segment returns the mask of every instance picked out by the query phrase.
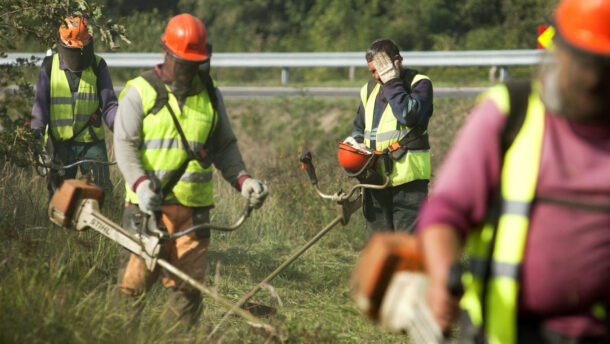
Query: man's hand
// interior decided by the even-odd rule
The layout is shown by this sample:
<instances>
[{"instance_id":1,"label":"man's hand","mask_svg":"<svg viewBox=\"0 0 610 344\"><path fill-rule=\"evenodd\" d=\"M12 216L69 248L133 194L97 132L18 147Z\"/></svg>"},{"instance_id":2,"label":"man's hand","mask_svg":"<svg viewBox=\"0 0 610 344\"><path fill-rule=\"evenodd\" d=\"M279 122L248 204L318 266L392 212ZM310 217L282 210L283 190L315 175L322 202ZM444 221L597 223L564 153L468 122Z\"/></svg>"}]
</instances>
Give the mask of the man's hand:
<instances>
[{"instance_id":1,"label":"man's hand","mask_svg":"<svg viewBox=\"0 0 610 344\"><path fill-rule=\"evenodd\" d=\"M252 207L256 209L261 207L268 194L268 188L266 184L259 180L252 178L248 178L242 183L241 190L242 196L248 199L248 204Z\"/></svg>"},{"instance_id":2,"label":"man's hand","mask_svg":"<svg viewBox=\"0 0 610 344\"><path fill-rule=\"evenodd\" d=\"M442 283L435 283L431 280L427 294L427 303L434 318L441 329L444 333L451 329L452 325L456 319L459 309L459 301L449 293L446 284Z\"/></svg>"},{"instance_id":3,"label":"man's hand","mask_svg":"<svg viewBox=\"0 0 610 344\"><path fill-rule=\"evenodd\" d=\"M373 63L381 81L384 84L393 79L400 78L400 62L399 58L394 61L388 56L386 52L381 51L374 55L373 59Z\"/></svg>"},{"instance_id":4,"label":"man's hand","mask_svg":"<svg viewBox=\"0 0 610 344\"><path fill-rule=\"evenodd\" d=\"M368 151L370 149L365 145L367 144L357 142L353 137L349 136L342 142L351 146L359 149Z\"/></svg>"},{"instance_id":5,"label":"man's hand","mask_svg":"<svg viewBox=\"0 0 610 344\"><path fill-rule=\"evenodd\" d=\"M162 201L161 195L156 192L152 183L148 178L140 183L137 187L136 192L138 198L140 210L149 215L154 216L154 212L160 210Z\"/></svg>"},{"instance_id":6,"label":"man's hand","mask_svg":"<svg viewBox=\"0 0 610 344\"><path fill-rule=\"evenodd\" d=\"M423 229L419 237L421 242L425 265L429 279L429 286L427 294L427 303L432 314L443 332L448 331L457 317L460 297L451 295L448 284L452 264L459 260L461 249L461 243L456 230L448 224L440 224L430 225Z\"/></svg>"}]
</instances>

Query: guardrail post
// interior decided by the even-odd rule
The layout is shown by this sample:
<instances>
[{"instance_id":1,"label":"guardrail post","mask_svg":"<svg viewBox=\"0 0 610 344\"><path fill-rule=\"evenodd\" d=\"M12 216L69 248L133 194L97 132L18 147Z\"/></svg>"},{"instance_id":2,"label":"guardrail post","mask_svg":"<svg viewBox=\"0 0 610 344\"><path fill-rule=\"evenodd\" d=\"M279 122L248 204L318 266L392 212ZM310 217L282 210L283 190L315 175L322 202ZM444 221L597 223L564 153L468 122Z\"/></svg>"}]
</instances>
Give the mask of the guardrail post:
<instances>
[{"instance_id":1,"label":"guardrail post","mask_svg":"<svg viewBox=\"0 0 610 344\"><path fill-rule=\"evenodd\" d=\"M501 65L500 70L499 78L501 82L505 82L508 77L508 73L507 68L506 66L502 66Z\"/></svg>"},{"instance_id":2,"label":"guardrail post","mask_svg":"<svg viewBox=\"0 0 610 344\"><path fill-rule=\"evenodd\" d=\"M349 69L349 80L352 81L355 79L355 68L354 66L350 66Z\"/></svg>"},{"instance_id":3,"label":"guardrail post","mask_svg":"<svg viewBox=\"0 0 610 344\"><path fill-rule=\"evenodd\" d=\"M289 80L289 71L287 67L282 67L281 74L281 84L284 84L282 85L288 84Z\"/></svg>"},{"instance_id":4,"label":"guardrail post","mask_svg":"<svg viewBox=\"0 0 610 344\"><path fill-rule=\"evenodd\" d=\"M500 82L505 82L508 77L508 71L507 66L492 66L489 71L489 80L492 82L496 82L497 79Z\"/></svg>"}]
</instances>

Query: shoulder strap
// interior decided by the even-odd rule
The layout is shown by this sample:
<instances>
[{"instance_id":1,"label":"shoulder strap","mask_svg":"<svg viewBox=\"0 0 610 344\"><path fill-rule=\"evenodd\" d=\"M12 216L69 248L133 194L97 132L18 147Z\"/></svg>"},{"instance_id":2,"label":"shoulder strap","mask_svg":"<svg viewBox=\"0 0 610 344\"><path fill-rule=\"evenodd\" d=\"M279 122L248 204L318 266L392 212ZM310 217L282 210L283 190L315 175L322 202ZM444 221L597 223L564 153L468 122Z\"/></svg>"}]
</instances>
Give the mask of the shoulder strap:
<instances>
[{"instance_id":1,"label":"shoulder strap","mask_svg":"<svg viewBox=\"0 0 610 344\"><path fill-rule=\"evenodd\" d=\"M151 69L144 72L139 75L143 78L152 86L156 93L156 97L155 102L153 106L149 111L149 113L155 114L161 110L169 101L169 95L165 86L162 80L157 73L155 69Z\"/></svg>"},{"instance_id":2,"label":"shoulder strap","mask_svg":"<svg viewBox=\"0 0 610 344\"><path fill-rule=\"evenodd\" d=\"M97 63L97 59L96 55L94 55L91 61L91 67L93 72L97 80L99 77L99 64Z\"/></svg>"},{"instance_id":3,"label":"shoulder strap","mask_svg":"<svg viewBox=\"0 0 610 344\"><path fill-rule=\"evenodd\" d=\"M205 72L201 71L199 73L199 77L202 83L205 85L208 96L212 105L214 112L212 120L212 124L210 128L210 132L208 134L208 138L210 137L215 129L217 121L219 105L219 101L217 95L215 86L213 80L209 74Z\"/></svg>"},{"instance_id":4,"label":"shoulder strap","mask_svg":"<svg viewBox=\"0 0 610 344\"><path fill-rule=\"evenodd\" d=\"M403 80L403 85L406 91L410 94L411 92L411 85L414 78L419 73L417 70L405 68L405 74Z\"/></svg>"},{"instance_id":5,"label":"shoulder strap","mask_svg":"<svg viewBox=\"0 0 610 344\"><path fill-rule=\"evenodd\" d=\"M504 161L504 157L507 151L513 143L517 135L522 127L526 116L529 103L529 96L531 92L531 83L527 81L518 80L520 81L510 81L505 84L508 92L510 108L506 120L505 125L500 137L500 164L503 165ZM489 220L493 226L493 230L488 255L486 259L482 285L481 299L482 315L483 323L480 329L481 332L485 327L486 321L487 305L486 300L491 272L491 264L496 244L499 219L501 215L502 199L501 191L499 189L494 195L488 216ZM479 335L483 335L480 331Z\"/></svg>"},{"instance_id":6,"label":"shoulder strap","mask_svg":"<svg viewBox=\"0 0 610 344\"><path fill-rule=\"evenodd\" d=\"M53 59L53 55L49 56L47 56L43 59L42 64L42 68L45 72L50 80L51 75L52 63Z\"/></svg>"},{"instance_id":7,"label":"shoulder strap","mask_svg":"<svg viewBox=\"0 0 610 344\"><path fill-rule=\"evenodd\" d=\"M198 75L202 83L203 83L205 87L213 107L215 111L218 111L218 98L216 92L216 88L214 85L213 79L211 77L208 73L201 71L200 71Z\"/></svg>"},{"instance_id":8,"label":"shoulder strap","mask_svg":"<svg viewBox=\"0 0 610 344\"><path fill-rule=\"evenodd\" d=\"M506 86L508 91L510 108L509 112L507 115L506 122L500 138L501 157L503 158L506 152L511 146L520 130L524 122L528 107L529 101L529 96L531 92L531 82L521 80L517 81L506 82Z\"/></svg>"},{"instance_id":9,"label":"shoulder strap","mask_svg":"<svg viewBox=\"0 0 610 344\"><path fill-rule=\"evenodd\" d=\"M368 83L367 84L367 94L366 99L368 100L373 90L377 84L377 81L374 79L370 79ZM366 105L365 103L364 105Z\"/></svg>"}]
</instances>

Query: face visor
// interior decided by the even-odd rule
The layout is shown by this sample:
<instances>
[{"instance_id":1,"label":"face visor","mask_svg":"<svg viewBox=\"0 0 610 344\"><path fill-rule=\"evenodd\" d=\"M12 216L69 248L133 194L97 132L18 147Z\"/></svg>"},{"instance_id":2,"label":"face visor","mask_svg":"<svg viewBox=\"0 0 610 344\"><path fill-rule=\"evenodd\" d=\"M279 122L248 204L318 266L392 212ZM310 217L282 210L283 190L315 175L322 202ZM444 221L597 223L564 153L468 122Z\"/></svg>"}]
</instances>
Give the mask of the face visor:
<instances>
[{"instance_id":1,"label":"face visor","mask_svg":"<svg viewBox=\"0 0 610 344\"><path fill-rule=\"evenodd\" d=\"M94 48L93 39L90 38L82 47L69 47L65 45L60 41L57 46L58 47L58 51L65 65L70 71L75 72L80 72L86 69L91 66L94 58Z\"/></svg>"}]
</instances>

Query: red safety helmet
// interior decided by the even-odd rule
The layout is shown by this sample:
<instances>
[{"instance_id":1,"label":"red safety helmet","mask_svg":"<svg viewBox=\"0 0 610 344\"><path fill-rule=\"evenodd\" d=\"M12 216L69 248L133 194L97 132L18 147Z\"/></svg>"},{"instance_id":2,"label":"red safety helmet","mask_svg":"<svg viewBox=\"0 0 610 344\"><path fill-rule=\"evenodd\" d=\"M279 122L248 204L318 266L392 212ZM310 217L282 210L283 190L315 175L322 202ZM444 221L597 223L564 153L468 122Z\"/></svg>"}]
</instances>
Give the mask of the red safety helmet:
<instances>
[{"instance_id":1,"label":"red safety helmet","mask_svg":"<svg viewBox=\"0 0 610 344\"><path fill-rule=\"evenodd\" d=\"M376 159L376 154L370 151L364 150L358 148L342 142L340 142L338 152L338 160L344 171L348 176L353 177L358 176L368 168L373 167Z\"/></svg>"},{"instance_id":2,"label":"red safety helmet","mask_svg":"<svg viewBox=\"0 0 610 344\"><path fill-rule=\"evenodd\" d=\"M86 19L81 17L75 17L71 16L64 19L64 23L59 27L59 33L60 43L64 46L68 48L80 48L90 42L91 36L89 33L87 26L88 24Z\"/></svg>"},{"instance_id":3,"label":"red safety helmet","mask_svg":"<svg viewBox=\"0 0 610 344\"><path fill-rule=\"evenodd\" d=\"M563 0L557 7L554 14L555 22L559 36L567 43L580 49L596 54L610 55L610 1L604 0Z\"/></svg>"},{"instance_id":4,"label":"red safety helmet","mask_svg":"<svg viewBox=\"0 0 610 344\"><path fill-rule=\"evenodd\" d=\"M173 17L168 23L161 39L162 46L174 57L178 59L195 62L204 62L209 56L209 51L207 43L207 33L204 24L197 18L189 14L181 14Z\"/></svg>"}]
</instances>

